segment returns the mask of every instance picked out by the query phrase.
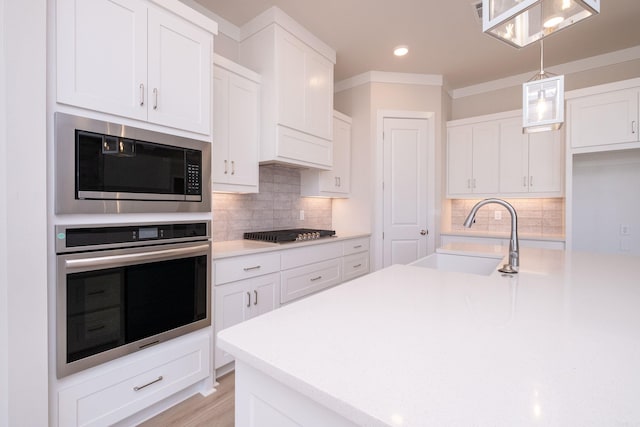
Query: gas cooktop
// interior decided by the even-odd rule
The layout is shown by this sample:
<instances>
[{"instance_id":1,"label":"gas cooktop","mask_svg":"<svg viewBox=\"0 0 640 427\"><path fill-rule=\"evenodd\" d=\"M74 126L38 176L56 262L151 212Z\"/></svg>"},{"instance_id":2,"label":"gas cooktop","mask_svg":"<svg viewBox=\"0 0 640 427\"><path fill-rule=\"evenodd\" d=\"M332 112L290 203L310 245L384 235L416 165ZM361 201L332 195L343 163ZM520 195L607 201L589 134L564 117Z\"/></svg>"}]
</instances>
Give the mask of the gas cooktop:
<instances>
[{"instance_id":1,"label":"gas cooktop","mask_svg":"<svg viewBox=\"0 0 640 427\"><path fill-rule=\"evenodd\" d=\"M300 228L301 229L291 229L267 231L250 232L244 233L244 239L264 241L265 242L279 243L314 240L326 237L330 237L335 235L335 231L331 230L325 230Z\"/></svg>"}]
</instances>

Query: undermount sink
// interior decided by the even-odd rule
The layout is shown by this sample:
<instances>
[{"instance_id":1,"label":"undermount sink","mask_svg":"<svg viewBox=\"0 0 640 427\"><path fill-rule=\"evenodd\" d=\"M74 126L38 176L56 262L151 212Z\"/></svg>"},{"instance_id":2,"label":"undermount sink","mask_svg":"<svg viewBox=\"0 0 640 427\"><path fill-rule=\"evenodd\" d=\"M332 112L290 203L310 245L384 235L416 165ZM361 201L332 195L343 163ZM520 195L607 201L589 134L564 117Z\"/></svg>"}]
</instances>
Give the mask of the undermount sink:
<instances>
[{"instance_id":1,"label":"undermount sink","mask_svg":"<svg viewBox=\"0 0 640 427\"><path fill-rule=\"evenodd\" d=\"M442 253L437 252L417 260L409 264L409 265L440 270L443 271L467 273L482 275L489 275L497 270L503 258L503 255L488 255L484 256L460 254Z\"/></svg>"}]
</instances>

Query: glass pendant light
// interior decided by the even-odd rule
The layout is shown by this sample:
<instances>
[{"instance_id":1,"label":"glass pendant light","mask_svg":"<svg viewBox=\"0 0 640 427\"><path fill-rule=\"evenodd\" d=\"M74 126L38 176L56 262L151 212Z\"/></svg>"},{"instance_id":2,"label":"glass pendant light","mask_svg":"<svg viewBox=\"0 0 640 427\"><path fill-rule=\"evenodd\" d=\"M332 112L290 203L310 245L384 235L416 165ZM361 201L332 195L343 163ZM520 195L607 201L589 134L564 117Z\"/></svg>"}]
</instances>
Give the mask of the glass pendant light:
<instances>
[{"instance_id":1,"label":"glass pendant light","mask_svg":"<svg viewBox=\"0 0 640 427\"><path fill-rule=\"evenodd\" d=\"M540 67L540 71L527 82L523 84L523 132L528 133L555 130L560 128L564 120L564 75L553 76L544 71L543 60L543 55L544 51L543 40L540 40L541 52Z\"/></svg>"},{"instance_id":2,"label":"glass pendant light","mask_svg":"<svg viewBox=\"0 0 640 427\"><path fill-rule=\"evenodd\" d=\"M483 31L511 45L520 48L600 12L600 0L482 0L483 12Z\"/></svg>"}]
</instances>

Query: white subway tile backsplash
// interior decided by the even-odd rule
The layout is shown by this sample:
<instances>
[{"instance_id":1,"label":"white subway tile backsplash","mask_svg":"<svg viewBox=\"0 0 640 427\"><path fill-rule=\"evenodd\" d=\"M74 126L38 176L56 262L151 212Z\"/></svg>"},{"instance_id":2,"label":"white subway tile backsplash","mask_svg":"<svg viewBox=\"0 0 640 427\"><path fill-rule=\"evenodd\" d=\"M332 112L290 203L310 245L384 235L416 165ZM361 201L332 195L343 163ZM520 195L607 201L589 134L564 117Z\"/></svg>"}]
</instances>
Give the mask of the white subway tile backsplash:
<instances>
[{"instance_id":1,"label":"white subway tile backsplash","mask_svg":"<svg viewBox=\"0 0 640 427\"><path fill-rule=\"evenodd\" d=\"M244 232L276 229L295 228L309 228L332 229L332 200L323 198L304 198L300 196L300 170L276 165L260 166L259 185L260 193L254 194L241 194L213 193L212 212L213 216L212 229L212 237L214 241L221 241L242 239ZM305 220L299 220L299 210L305 210Z\"/></svg>"},{"instance_id":2,"label":"white subway tile backsplash","mask_svg":"<svg viewBox=\"0 0 640 427\"><path fill-rule=\"evenodd\" d=\"M518 213L518 227L520 233L536 236L553 236L564 235L564 220L565 202L563 198L551 198L547 199L506 199ZM510 232L510 215L506 209L498 205L491 204L485 206L479 210L476 216L476 221L473 226L473 231ZM462 225L471 209L480 199L453 199L451 203L451 231L467 231ZM495 211L501 211L501 219L495 219Z\"/></svg>"}]
</instances>

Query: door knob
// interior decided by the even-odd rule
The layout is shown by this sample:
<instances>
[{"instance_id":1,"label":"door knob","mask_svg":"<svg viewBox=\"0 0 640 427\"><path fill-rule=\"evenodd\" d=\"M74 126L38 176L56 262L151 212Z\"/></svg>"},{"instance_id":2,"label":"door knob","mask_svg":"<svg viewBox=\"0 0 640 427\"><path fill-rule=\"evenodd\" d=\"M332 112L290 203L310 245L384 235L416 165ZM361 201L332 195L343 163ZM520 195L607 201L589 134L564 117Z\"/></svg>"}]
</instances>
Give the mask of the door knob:
<instances>
[{"instance_id":1,"label":"door knob","mask_svg":"<svg viewBox=\"0 0 640 427\"><path fill-rule=\"evenodd\" d=\"M423 236L428 234L428 231L423 229L420 231L421 236L422 234Z\"/></svg>"}]
</instances>

